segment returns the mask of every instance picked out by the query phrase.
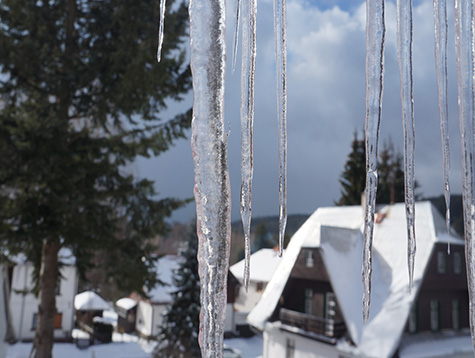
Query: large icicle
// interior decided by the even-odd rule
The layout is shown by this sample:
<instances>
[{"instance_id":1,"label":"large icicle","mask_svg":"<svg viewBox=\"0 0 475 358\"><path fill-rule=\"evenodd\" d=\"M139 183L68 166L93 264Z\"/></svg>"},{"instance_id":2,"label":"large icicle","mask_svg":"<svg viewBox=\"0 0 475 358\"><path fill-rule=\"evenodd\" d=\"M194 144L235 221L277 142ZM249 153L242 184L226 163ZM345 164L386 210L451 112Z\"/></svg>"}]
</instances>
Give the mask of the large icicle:
<instances>
[{"instance_id":1,"label":"large icicle","mask_svg":"<svg viewBox=\"0 0 475 358\"><path fill-rule=\"evenodd\" d=\"M473 56L473 51L472 4L471 0L455 0L455 38L458 85L459 119L460 134L461 140L462 165L463 203L465 243L465 253L469 296L470 318L470 327L472 339L472 343L475 351L475 259L474 255L475 251L475 223L474 170L474 123Z\"/></svg>"},{"instance_id":2,"label":"large icicle","mask_svg":"<svg viewBox=\"0 0 475 358\"><path fill-rule=\"evenodd\" d=\"M236 0L236 5L235 14L236 12L235 21L235 26L233 50L232 67L232 71L234 72L235 70L237 58L238 39L239 37L239 28L240 20L241 14L240 16L241 8L241 0Z\"/></svg>"},{"instance_id":3,"label":"large icicle","mask_svg":"<svg viewBox=\"0 0 475 358\"><path fill-rule=\"evenodd\" d=\"M286 42L286 0L274 0L274 29L276 68L277 96L278 126L279 175L279 256L282 256L283 251L285 231L287 219L287 185L286 183L287 169L287 94L286 69L287 65Z\"/></svg>"},{"instance_id":4,"label":"large icicle","mask_svg":"<svg viewBox=\"0 0 475 358\"><path fill-rule=\"evenodd\" d=\"M414 261L416 249L415 229L414 216L415 218L414 185L414 167L415 135L413 105L412 43L412 0L397 0L397 40L399 69L400 73L401 91L402 116L404 136L404 167L405 189L406 222L407 226L408 238L407 257L408 261L409 287L411 290L413 283Z\"/></svg>"},{"instance_id":5,"label":"large icicle","mask_svg":"<svg viewBox=\"0 0 475 358\"><path fill-rule=\"evenodd\" d=\"M197 229L199 240L198 260L201 285L201 307L199 340L203 358L223 357L223 340L226 298L226 288L229 256L230 232L230 191L227 158L227 134L224 130L225 33L225 0L190 0L189 7L191 45L191 67L193 78L193 91L194 97L191 141L194 161L195 181L194 193L197 206Z\"/></svg>"},{"instance_id":6,"label":"large icicle","mask_svg":"<svg viewBox=\"0 0 475 358\"><path fill-rule=\"evenodd\" d=\"M449 182L450 164L449 136L448 113L447 87L448 83L447 74L447 40L448 36L447 11L447 7L446 0L434 0L433 6L434 8L434 23L435 45L435 56L438 96L439 115L440 121L442 146L443 168L444 193L446 205L446 221L447 231L450 232L450 186ZM448 251L450 254L450 242L448 245Z\"/></svg>"},{"instance_id":7,"label":"large icicle","mask_svg":"<svg viewBox=\"0 0 475 358\"><path fill-rule=\"evenodd\" d=\"M251 214L252 181L253 175L253 131L254 109L254 94L256 51L256 0L243 0L242 29L242 57L241 80L241 187L240 208L245 238L245 256L244 279L244 285L247 291L249 283L250 273L250 236Z\"/></svg>"},{"instance_id":8,"label":"large icicle","mask_svg":"<svg viewBox=\"0 0 475 358\"><path fill-rule=\"evenodd\" d=\"M159 29L158 42L157 57L157 61L160 62L161 60L161 52L163 44L164 32L164 26L166 7L166 0L161 0L160 3L160 20Z\"/></svg>"},{"instance_id":9,"label":"large icicle","mask_svg":"<svg viewBox=\"0 0 475 358\"><path fill-rule=\"evenodd\" d=\"M373 228L377 186L378 177L377 172L378 142L382 105L384 62L384 43L385 35L384 12L384 0L367 0L366 11L366 44L367 48L366 61L366 101L365 128L366 168L367 174L366 179L365 200L364 233L363 263L362 278L364 291L363 294L363 318L366 323L369 317L371 294L372 252Z\"/></svg>"}]
</instances>

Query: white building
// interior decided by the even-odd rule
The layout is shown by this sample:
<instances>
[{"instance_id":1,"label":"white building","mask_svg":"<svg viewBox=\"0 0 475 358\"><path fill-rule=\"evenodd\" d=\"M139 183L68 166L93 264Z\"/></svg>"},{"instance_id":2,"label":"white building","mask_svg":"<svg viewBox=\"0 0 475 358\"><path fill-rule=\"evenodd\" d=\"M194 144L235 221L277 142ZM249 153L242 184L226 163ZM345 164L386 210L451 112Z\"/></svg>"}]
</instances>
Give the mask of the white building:
<instances>
[{"instance_id":1,"label":"white building","mask_svg":"<svg viewBox=\"0 0 475 358\"><path fill-rule=\"evenodd\" d=\"M139 334L145 337L156 337L160 330L163 320L163 315L166 311L167 307L172 301L171 292L175 292L176 288L173 284L173 274L183 260L182 256L174 255L167 255L159 259L156 264L159 279L167 286L159 285L150 292L147 293L150 298L146 300L143 299L138 302L136 316L136 329Z\"/></svg>"},{"instance_id":2,"label":"white building","mask_svg":"<svg viewBox=\"0 0 475 358\"><path fill-rule=\"evenodd\" d=\"M268 283L271 279L281 259L276 250L265 248L253 253L250 258L250 281L247 293L243 283L244 279L244 259L238 262L230 267L230 270L240 283L240 288L234 304L234 308L236 311L236 325L244 324L248 313L253 309L260 299Z\"/></svg>"},{"instance_id":3,"label":"white building","mask_svg":"<svg viewBox=\"0 0 475 358\"><path fill-rule=\"evenodd\" d=\"M248 316L248 323L263 332L263 358L310 358L316 357L339 358L411 358L446 357L457 358L474 357L468 325L468 297L464 259L464 241L453 232L447 233L444 219L429 202L418 202L415 207L415 219L417 246L415 260L413 288L409 291L407 263L407 243L405 205L401 203L382 207L375 216L371 308L369 321L365 325L362 316L362 303L363 289L361 279L363 240L363 208L358 206L320 208L306 221L293 237L281 262L258 303ZM451 255L447 254L447 243L451 243Z\"/></svg>"},{"instance_id":4,"label":"white building","mask_svg":"<svg viewBox=\"0 0 475 358\"><path fill-rule=\"evenodd\" d=\"M34 268L32 263L27 261L24 257L16 257L13 270L11 286L10 303L13 325L19 341L30 341L34 339L37 320L38 308L38 298L31 292L34 287L32 277ZM69 250L62 249L59 253L59 260L63 265L61 268L61 279L59 280L56 295L56 302L57 314L55 318L54 336L55 340L70 340L74 324L74 298L77 292L78 282L78 277L75 265L75 259L71 254Z\"/></svg>"}]
</instances>

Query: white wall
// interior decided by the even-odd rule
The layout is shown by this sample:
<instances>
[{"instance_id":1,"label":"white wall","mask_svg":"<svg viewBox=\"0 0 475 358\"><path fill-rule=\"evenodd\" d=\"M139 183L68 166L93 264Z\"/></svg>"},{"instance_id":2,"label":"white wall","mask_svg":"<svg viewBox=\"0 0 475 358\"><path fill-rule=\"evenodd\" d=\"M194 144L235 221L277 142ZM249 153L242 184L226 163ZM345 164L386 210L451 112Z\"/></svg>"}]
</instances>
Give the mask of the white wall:
<instances>
[{"instance_id":1,"label":"white wall","mask_svg":"<svg viewBox=\"0 0 475 358\"><path fill-rule=\"evenodd\" d=\"M152 337L157 336L160 330L163 319L163 314L165 312L167 305L163 304L152 304L146 301L139 301L137 309L136 324L136 328L137 332L143 336L148 337Z\"/></svg>"},{"instance_id":2,"label":"white wall","mask_svg":"<svg viewBox=\"0 0 475 358\"><path fill-rule=\"evenodd\" d=\"M5 341L5 337L7 329L7 322L5 312L7 302L5 302L3 288L4 288L3 273L3 267L4 266L0 265L0 357L6 357L7 351L7 344Z\"/></svg>"},{"instance_id":3,"label":"white wall","mask_svg":"<svg viewBox=\"0 0 475 358\"><path fill-rule=\"evenodd\" d=\"M234 307L232 303L228 303L226 306L226 311L225 322L224 331L227 332L236 332L235 317Z\"/></svg>"},{"instance_id":4,"label":"white wall","mask_svg":"<svg viewBox=\"0 0 475 358\"><path fill-rule=\"evenodd\" d=\"M263 290L259 291L257 289L257 282L252 280L249 284L248 290L247 294L244 285L240 285L239 293L234 304L236 311L249 313L254 307L260 299L267 284L263 283ZM236 322L239 323L246 323L245 322Z\"/></svg>"},{"instance_id":5,"label":"white wall","mask_svg":"<svg viewBox=\"0 0 475 358\"><path fill-rule=\"evenodd\" d=\"M32 263L25 263L14 267L12 279L12 286L10 300L13 324L19 340L33 340L35 333L33 326L33 320L34 314L38 312L38 300L31 292L25 295L17 291L30 291L33 287L32 277L33 267ZM61 329L55 329L54 334L55 339L66 339L70 337L74 326L74 310L73 306L74 298L77 293L77 272L75 266L63 266L61 271L63 278L60 282L60 288L59 295L56 296L56 302L57 312L62 314Z\"/></svg>"},{"instance_id":6,"label":"white wall","mask_svg":"<svg viewBox=\"0 0 475 358\"><path fill-rule=\"evenodd\" d=\"M288 339L293 340L295 349L293 358L339 358L340 356L334 345L327 344L308 338L282 330L276 325L272 323L267 323L263 335L263 358L286 358L286 348Z\"/></svg>"}]
</instances>

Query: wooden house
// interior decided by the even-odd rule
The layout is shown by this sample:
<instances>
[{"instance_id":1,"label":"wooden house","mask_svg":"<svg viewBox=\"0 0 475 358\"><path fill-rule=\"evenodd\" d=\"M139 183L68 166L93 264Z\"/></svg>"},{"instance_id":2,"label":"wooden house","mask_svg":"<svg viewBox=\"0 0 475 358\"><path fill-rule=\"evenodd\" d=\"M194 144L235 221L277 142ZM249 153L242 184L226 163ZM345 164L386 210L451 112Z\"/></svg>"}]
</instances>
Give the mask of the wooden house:
<instances>
[{"instance_id":1,"label":"wooden house","mask_svg":"<svg viewBox=\"0 0 475 358\"><path fill-rule=\"evenodd\" d=\"M406 220L404 203L380 207L375 217L371 306L369 321L365 325L362 315L362 301L363 291L361 279L363 240L363 208L359 206L319 208L292 237L284 256L261 299L248 316L248 322L264 334L263 358L280 358L328 357L341 358L357 357L376 358L473 357L472 347L469 330L468 298L464 254L464 241L453 232L447 233L444 219L429 202L419 202L415 206L417 250L415 258L414 281L411 291L408 284ZM450 242L451 254L446 253Z\"/></svg>"}]
</instances>

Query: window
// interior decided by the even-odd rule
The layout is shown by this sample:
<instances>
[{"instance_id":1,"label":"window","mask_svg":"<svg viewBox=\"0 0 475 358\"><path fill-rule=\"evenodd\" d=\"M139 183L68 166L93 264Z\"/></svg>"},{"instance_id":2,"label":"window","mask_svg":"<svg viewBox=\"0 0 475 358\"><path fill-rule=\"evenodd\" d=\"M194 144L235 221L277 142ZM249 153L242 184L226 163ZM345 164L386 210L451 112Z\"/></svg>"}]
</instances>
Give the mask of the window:
<instances>
[{"instance_id":1,"label":"window","mask_svg":"<svg viewBox=\"0 0 475 358\"><path fill-rule=\"evenodd\" d=\"M257 282L257 292L262 292L264 287L264 283L262 282Z\"/></svg>"},{"instance_id":2,"label":"window","mask_svg":"<svg viewBox=\"0 0 475 358\"><path fill-rule=\"evenodd\" d=\"M436 300L431 300L430 303L430 326L432 331L438 331L440 327L439 316L439 302Z\"/></svg>"},{"instance_id":3,"label":"window","mask_svg":"<svg viewBox=\"0 0 475 358\"><path fill-rule=\"evenodd\" d=\"M62 313L58 313L55 315L54 322L54 329L61 329L62 327ZM36 313L33 314L32 325L32 330L36 330L37 325L38 321L38 314Z\"/></svg>"},{"instance_id":4,"label":"window","mask_svg":"<svg viewBox=\"0 0 475 358\"><path fill-rule=\"evenodd\" d=\"M305 263L306 267L314 267L314 262L313 251L311 250L306 250L305 253Z\"/></svg>"},{"instance_id":5,"label":"window","mask_svg":"<svg viewBox=\"0 0 475 358\"><path fill-rule=\"evenodd\" d=\"M311 315L313 310L313 290L311 289L305 289L305 293L304 312L307 314Z\"/></svg>"},{"instance_id":6,"label":"window","mask_svg":"<svg viewBox=\"0 0 475 358\"><path fill-rule=\"evenodd\" d=\"M61 283L62 281L60 276L57 280L56 285L56 290L55 292L56 296L62 295L61 294Z\"/></svg>"},{"instance_id":7,"label":"window","mask_svg":"<svg viewBox=\"0 0 475 358\"><path fill-rule=\"evenodd\" d=\"M418 326L417 317L417 306L415 303L414 305L411 309L408 320L408 331L411 333L416 333L417 331L417 324Z\"/></svg>"},{"instance_id":8,"label":"window","mask_svg":"<svg viewBox=\"0 0 475 358\"><path fill-rule=\"evenodd\" d=\"M286 358L294 358L295 354L295 341L292 339L287 338L286 343Z\"/></svg>"},{"instance_id":9,"label":"window","mask_svg":"<svg viewBox=\"0 0 475 358\"><path fill-rule=\"evenodd\" d=\"M452 299L452 326L454 330L458 330L461 328L460 325L460 303L458 300L454 299L453 301Z\"/></svg>"},{"instance_id":10,"label":"window","mask_svg":"<svg viewBox=\"0 0 475 358\"><path fill-rule=\"evenodd\" d=\"M453 255L454 273L457 274L461 274L462 270L462 257L460 252L454 252Z\"/></svg>"},{"instance_id":11,"label":"window","mask_svg":"<svg viewBox=\"0 0 475 358\"><path fill-rule=\"evenodd\" d=\"M445 273L446 271L446 257L445 252L441 251L438 251L437 254L437 272L440 273Z\"/></svg>"}]
</instances>

